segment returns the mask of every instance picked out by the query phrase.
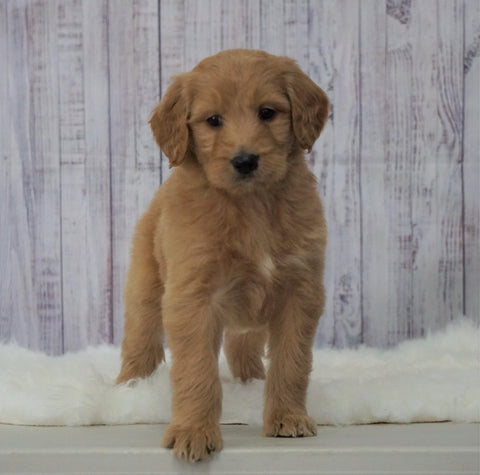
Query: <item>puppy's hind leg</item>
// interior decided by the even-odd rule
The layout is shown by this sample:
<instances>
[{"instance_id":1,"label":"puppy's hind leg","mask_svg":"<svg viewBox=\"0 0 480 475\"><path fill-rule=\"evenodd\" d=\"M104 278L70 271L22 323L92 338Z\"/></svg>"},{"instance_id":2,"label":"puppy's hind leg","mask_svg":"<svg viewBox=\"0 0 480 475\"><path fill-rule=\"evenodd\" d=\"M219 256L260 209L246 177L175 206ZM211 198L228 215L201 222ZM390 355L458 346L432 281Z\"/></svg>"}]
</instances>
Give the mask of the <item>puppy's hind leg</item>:
<instances>
[{"instance_id":1,"label":"puppy's hind leg","mask_svg":"<svg viewBox=\"0 0 480 475\"><path fill-rule=\"evenodd\" d=\"M122 345L122 365L120 373L117 379L117 383L122 383L134 378L149 376L164 359L162 314L161 301L164 289L160 278L159 267L154 255L154 236L158 214L154 201L149 209L138 222L134 238L130 265L125 292L125 324L124 337Z\"/></svg>"},{"instance_id":2,"label":"puppy's hind leg","mask_svg":"<svg viewBox=\"0 0 480 475\"><path fill-rule=\"evenodd\" d=\"M230 331L225 331L224 351L231 371L233 376L241 379L242 383L252 379L265 379L265 371L262 359L267 335L265 331L250 331L246 333L237 333Z\"/></svg>"}]
</instances>

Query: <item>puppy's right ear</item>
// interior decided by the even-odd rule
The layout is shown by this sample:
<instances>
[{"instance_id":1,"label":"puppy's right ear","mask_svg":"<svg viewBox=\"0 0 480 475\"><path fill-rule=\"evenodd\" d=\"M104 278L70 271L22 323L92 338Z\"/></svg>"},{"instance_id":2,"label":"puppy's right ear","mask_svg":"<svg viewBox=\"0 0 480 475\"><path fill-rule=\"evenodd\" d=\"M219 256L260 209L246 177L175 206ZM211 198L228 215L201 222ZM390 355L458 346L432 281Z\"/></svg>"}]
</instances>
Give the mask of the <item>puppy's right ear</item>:
<instances>
[{"instance_id":1,"label":"puppy's right ear","mask_svg":"<svg viewBox=\"0 0 480 475\"><path fill-rule=\"evenodd\" d=\"M183 162L188 151L189 131L187 124L188 113L185 89L185 83L184 74L174 78L172 83L159 104L154 108L151 118L149 122L155 139L158 145L169 159L170 167L177 166Z\"/></svg>"}]
</instances>

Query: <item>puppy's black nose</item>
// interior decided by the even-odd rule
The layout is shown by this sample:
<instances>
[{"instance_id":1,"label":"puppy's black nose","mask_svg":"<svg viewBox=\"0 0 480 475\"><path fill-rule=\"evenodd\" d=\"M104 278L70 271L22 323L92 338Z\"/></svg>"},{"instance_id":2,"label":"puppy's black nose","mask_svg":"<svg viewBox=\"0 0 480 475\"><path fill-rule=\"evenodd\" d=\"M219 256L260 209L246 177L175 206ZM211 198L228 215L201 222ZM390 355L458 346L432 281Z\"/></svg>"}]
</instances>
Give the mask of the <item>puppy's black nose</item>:
<instances>
[{"instance_id":1,"label":"puppy's black nose","mask_svg":"<svg viewBox=\"0 0 480 475\"><path fill-rule=\"evenodd\" d=\"M258 168L258 164L259 156L255 154L250 154L246 152L241 152L233 158L231 162L236 171L242 175L246 175L250 174Z\"/></svg>"}]
</instances>

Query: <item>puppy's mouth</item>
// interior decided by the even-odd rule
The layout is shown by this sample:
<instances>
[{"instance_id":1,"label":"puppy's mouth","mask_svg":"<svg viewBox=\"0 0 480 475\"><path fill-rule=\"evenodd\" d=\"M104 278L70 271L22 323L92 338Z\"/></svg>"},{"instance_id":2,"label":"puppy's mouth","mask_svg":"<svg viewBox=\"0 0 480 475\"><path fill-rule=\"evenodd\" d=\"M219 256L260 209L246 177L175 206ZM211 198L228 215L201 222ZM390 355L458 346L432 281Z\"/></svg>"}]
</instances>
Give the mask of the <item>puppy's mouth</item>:
<instances>
[{"instance_id":1,"label":"puppy's mouth","mask_svg":"<svg viewBox=\"0 0 480 475\"><path fill-rule=\"evenodd\" d=\"M236 183L249 183L254 181L257 175L254 171L250 173L246 174L241 174L235 173L234 178Z\"/></svg>"},{"instance_id":2,"label":"puppy's mouth","mask_svg":"<svg viewBox=\"0 0 480 475\"><path fill-rule=\"evenodd\" d=\"M277 161L280 165L276 164L272 158L271 154L263 152L261 154L257 152L240 150L233 155L225 157L214 157L210 164L207 160L203 166L208 180L211 185L228 193L228 194L237 195L254 192L260 189L270 189L284 176L281 157L277 157Z\"/></svg>"}]
</instances>

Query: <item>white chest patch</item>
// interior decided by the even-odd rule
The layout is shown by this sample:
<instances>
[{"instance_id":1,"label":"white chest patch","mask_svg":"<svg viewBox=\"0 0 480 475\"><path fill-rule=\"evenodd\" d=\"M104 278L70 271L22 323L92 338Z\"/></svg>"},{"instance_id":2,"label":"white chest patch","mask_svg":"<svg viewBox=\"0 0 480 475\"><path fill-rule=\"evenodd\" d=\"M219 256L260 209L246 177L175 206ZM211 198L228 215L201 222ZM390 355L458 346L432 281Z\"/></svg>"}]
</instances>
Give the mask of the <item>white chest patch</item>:
<instances>
[{"instance_id":1,"label":"white chest patch","mask_svg":"<svg viewBox=\"0 0 480 475\"><path fill-rule=\"evenodd\" d=\"M266 255L260 263L259 265L259 269L262 274L263 275L270 281L272 278L275 271L276 267L270 255Z\"/></svg>"}]
</instances>

